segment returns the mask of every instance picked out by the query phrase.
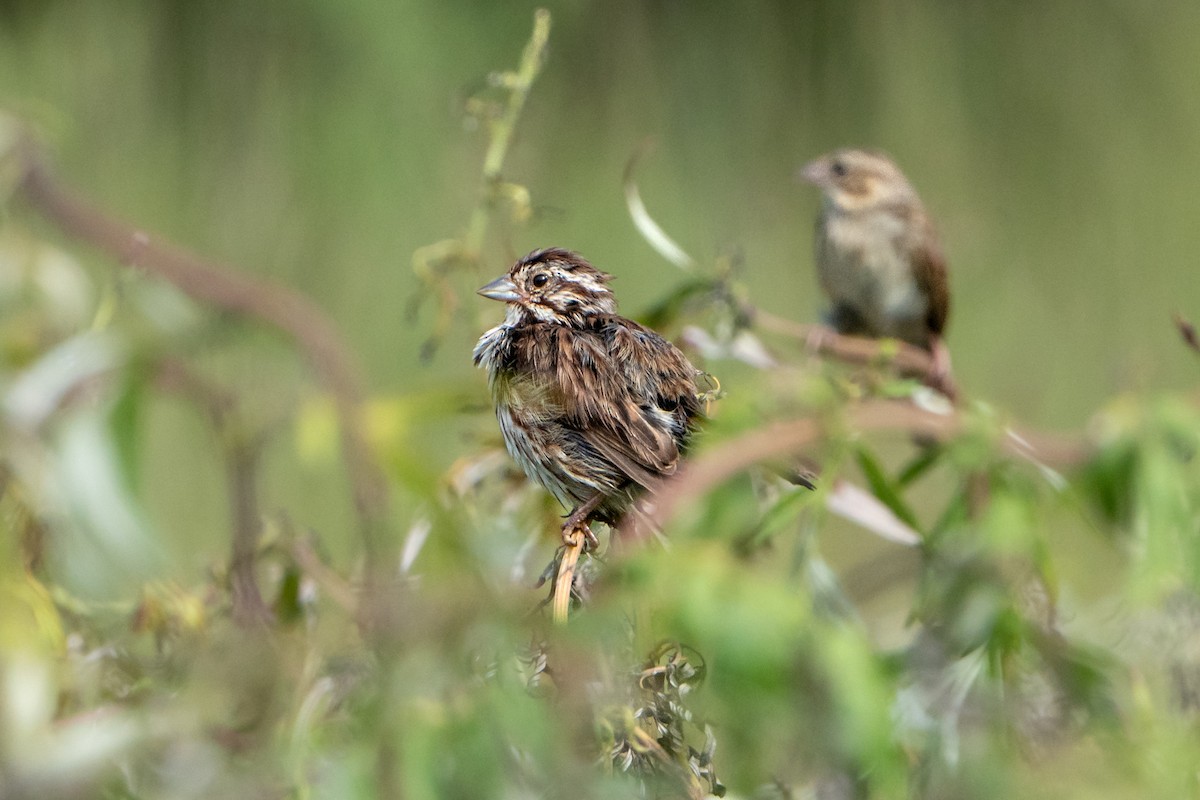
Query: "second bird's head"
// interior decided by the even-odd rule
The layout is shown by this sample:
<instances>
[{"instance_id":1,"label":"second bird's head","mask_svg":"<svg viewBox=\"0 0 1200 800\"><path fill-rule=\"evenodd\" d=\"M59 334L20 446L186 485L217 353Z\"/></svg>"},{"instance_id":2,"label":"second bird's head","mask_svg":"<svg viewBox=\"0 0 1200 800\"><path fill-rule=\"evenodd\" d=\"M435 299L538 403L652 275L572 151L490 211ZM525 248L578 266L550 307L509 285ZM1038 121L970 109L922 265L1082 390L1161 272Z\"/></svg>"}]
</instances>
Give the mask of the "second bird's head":
<instances>
[{"instance_id":1,"label":"second bird's head","mask_svg":"<svg viewBox=\"0 0 1200 800\"><path fill-rule=\"evenodd\" d=\"M797 176L817 186L821 191L826 205L843 212L851 213L887 205L912 203L917 200L917 195L905 176L891 159L877 151L853 149L839 149L814 160L799 170Z\"/></svg>"},{"instance_id":2,"label":"second bird's head","mask_svg":"<svg viewBox=\"0 0 1200 800\"><path fill-rule=\"evenodd\" d=\"M479 289L478 295L508 303L510 321L534 320L551 323L568 324L594 314L615 313L616 305L614 295L607 285L612 276L596 268L576 253L558 248L536 250L516 262L507 273Z\"/></svg>"}]
</instances>

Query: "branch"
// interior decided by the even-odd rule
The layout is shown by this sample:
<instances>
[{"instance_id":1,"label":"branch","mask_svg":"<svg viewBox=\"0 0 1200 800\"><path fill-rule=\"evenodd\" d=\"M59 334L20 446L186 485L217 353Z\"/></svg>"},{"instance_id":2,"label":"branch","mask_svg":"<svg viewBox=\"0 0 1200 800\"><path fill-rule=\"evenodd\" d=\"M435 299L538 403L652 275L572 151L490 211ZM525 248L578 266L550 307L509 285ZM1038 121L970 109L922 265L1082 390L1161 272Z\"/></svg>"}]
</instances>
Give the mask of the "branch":
<instances>
[{"instance_id":1,"label":"branch","mask_svg":"<svg viewBox=\"0 0 1200 800\"><path fill-rule=\"evenodd\" d=\"M894 367L902 376L920 379L928 383L936 378L933 359L928 351L899 340L884 340L839 334L827 326L815 324L801 324L754 307L743 308L748 321L764 330L798 340L808 346L817 354L830 356L850 364L867 365L886 363Z\"/></svg>"},{"instance_id":2,"label":"branch","mask_svg":"<svg viewBox=\"0 0 1200 800\"><path fill-rule=\"evenodd\" d=\"M1173 316L1173 320L1181 337L1186 345L1195 352L1200 353L1200 338L1194 325L1177 312Z\"/></svg>"},{"instance_id":3,"label":"branch","mask_svg":"<svg viewBox=\"0 0 1200 800\"><path fill-rule=\"evenodd\" d=\"M256 562L262 523L258 494L258 471L263 442L262 437L250 436L236 416L236 399L232 394L202 378L178 360L167 358L160 363L156 377L159 386L185 397L196 405L208 417L220 446L226 465L232 531L229 576L233 619L239 626L252 627L270 622L272 614L263 599L257 583Z\"/></svg>"},{"instance_id":4,"label":"branch","mask_svg":"<svg viewBox=\"0 0 1200 800\"><path fill-rule=\"evenodd\" d=\"M825 428L813 418L772 424L727 441L687 463L655 496L652 510L645 521L634 520L630 531L634 539L644 538L650 530L664 528L681 511L735 475L759 463L798 453L818 443L825 435ZM947 442L962 433L966 425L962 412L942 414L924 410L908 402L872 400L850 409L845 420L846 428L861 432L891 430L938 442ZM1078 438L1006 429L1001 444L1002 452L1045 466L1073 466L1084 462L1091 453L1090 445Z\"/></svg>"},{"instance_id":5,"label":"branch","mask_svg":"<svg viewBox=\"0 0 1200 800\"><path fill-rule=\"evenodd\" d=\"M291 288L248 276L233 266L210 262L190 252L151 237L148 233L110 216L60 183L50 172L36 143L24 134L14 149L20 174L17 192L29 205L66 234L100 250L129 268L137 268L168 282L199 303L273 327L287 335L308 360L320 385L333 396L340 427L342 455L345 461L368 559L378 554L388 503L385 477L370 452L360 427L359 412L364 395L354 362L330 318L307 297Z\"/></svg>"},{"instance_id":6,"label":"branch","mask_svg":"<svg viewBox=\"0 0 1200 800\"><path fill-rule=\"evenodd\" d=\"M484 158L480 190L466 229L461 237L446 239L415 249L412 260L414 273L427 290L417 295L413 311L426 294L433 293L437 298L438 309L432 332L422 347L422 359L429 358L453 324L459 301L456 291L445 275L455 265L477 265L498 200L508 199L515 208L513 215L519 222L527 219L531 213L529 192L524 186L504 181L502 170L522 111L542 67L549 38L551 18L548 10L540 8L535 11L533 31L515 72L494 72L489 78L491 84L508 92L506 103L498 115L484 117L489 139ZM487 108L482 102L472 99L476 105Z\"/></svg>"},{"instance_id":7,"label":"branch","mask_svg":"<svg viewBox=\"0 0 1200 800\"><path fill-rule=\"evenodd\" d=\"M517 71L492 76L492 81L509 91L508 102L501 116L492 122L490 130L491 137L483 165L483 196L486 201L476 205L464 241L464 247L469 258L477 258L482 246L489 215L489 207L494 200L502 175L503 164L523 108L543 64L550 31L550 12L546 9L540 8L535 11L533 32L524 50Z\"/></svg>"}]
</instances>

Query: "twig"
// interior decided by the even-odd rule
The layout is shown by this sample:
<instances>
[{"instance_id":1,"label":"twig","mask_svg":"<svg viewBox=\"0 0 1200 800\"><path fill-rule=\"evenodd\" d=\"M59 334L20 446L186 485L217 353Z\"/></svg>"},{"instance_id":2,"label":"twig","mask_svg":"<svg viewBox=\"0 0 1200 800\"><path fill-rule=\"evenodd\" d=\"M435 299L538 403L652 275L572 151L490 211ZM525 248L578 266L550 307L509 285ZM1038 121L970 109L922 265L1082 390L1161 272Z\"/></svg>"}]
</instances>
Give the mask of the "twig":
<instances>
[{"instance_id":1,"label":"twig","mask_svg":"<svg viewBox=\"0 0 1200 800\"><path fill-rule=\"evenodd\" d=\"M236 418L236 400L232 394L202 378L180 361L168 358L160 362L157 383L162 387L183 395L200 407L210 420L224 456L226 464L232 531L229 575L233 621L241 626L252 627L270 622L272 615L259 590L256 574L256 561L262 522L258 494L258 468L263 441L261 437L250 437Z\"/></svg>"},{"instance_id":2,"label":"twig","mask_svg":"<svg viewBox=\"0 0 1200 800\"><path fill-rule=\"evenodd\" d=\"M892 365L901 375L920 379L928 382L936 378L933 358L928 351L899 340L881 340L840 334L824 325L798 323L753 307L743 309L749 322L766 331L795 339L811 347L815 353L829 356L848 363L866 365L885 363Z\"/></svg>"},{"instance_id":3,"label":"twig","mask_svg":"<svg viewBox=\"0 0 1200 800\"><path fill-rule=\"evenodd\" d=\"M291 338L309 362L319 383L332 395L339 422L342 453L350 481L368 560L378 564L388 504L386 482L364 439L359 416L363 395L357 370L332 321L310 299L290 288L246 275L235 267L211 262L105 214L81 196L62 185L47 168L38 145L26 134L15 149L21 175L17 193L32 207L67 234L98 249L128 267L140 269L170 283L198 302L277 328Z\"/></svg>"},{"instance_id":4,"label":"twig","mask_svg":"<svg viewBox=\"0 0 1200 800\"><path fill-rule=\"evenodd\" d=\"M453 287L446 279L447 268L453 265L474 265L478 263L488 228L498 200L509 199L516 208L518 218L528 217L530 205L529 191L522 185L504 182L502 171L520 115L543 64L550 31L551 18L548 9L536 9L533 31L515 72L499 72L490 76L492 84L508 91L506 104L499 116L486 120L489 139L483 162L480 192L462 237L446 239L418 248L413 254L413 271L425 287L438 298L438 310L432 333L422 348L422 357L427 358L451 327L459 300Z\"/></svg>"},{"instance_id":5,"label":"twig","mask_svg":"<svg viewBox=\"0 0 1200 800\"><path fill-rule=\"evenodd\" d=\"M468 257L477 258L481 250L490 214L490 208L497 195L497 190L502 178L502 170L516 126L533 85L542 67L549 37L551 18L548 9L540 8L534 12L534 27L531 37L524 50L516 72L499 74L493 79L509 92L508 101L503 114L490 125L491 138L483 162L483 200L474 210L464 238L464 246Z\"/></svg>"},{"instance_id":6,"label":"twig","mask_svg":"<svg viewBox=\"0 0 1200 800\"><path fill-rule=\"evenodd\" d=\"M256 557L262 522L259 506L258 479L258 468L261 452L260 442L239 441L230 444L226 451L227 472L233 529L230 575L233 620L243 627L263 625L271 621L273 615L263 599L258 586L256 572Z\"/></svg>"},{"instance_id":7,"label":"twig","mask_svg":"<svg viewBox=\"0 0 1200 800\"><path fill-rule=\"evenodd\" d=\"M346 612L353 613L356 606L355 587L339 574L324 563L308 541L298 540L291 545L291 555L306 574L312 576L334 602Z\"/></svg>"},{"instance_id":8,"label":"twig","mask_svg":"<svg viewBox=\"0 0 1200 800\"><path fill-rule=\"evenodd\" d=\"M552 593L552 619L559 624L565 623L568 617L577 563L587 543L587 538L585 534L586 522L563 534L564 545L562 555L558 562Z\"/></svg>"},{"instance_id":9,"label":"twig","mask_svg":"<svg viewBox=\"0 0 1200 800\"><path fill-rule=\"evenodd\" d=\"M1200 353L1200 337L1195 326L1183 317L1180 313L1176 312L1173 316L1174 322L1178 330L1186 345L1193 350Z\"/></svg>"}]
</instances>

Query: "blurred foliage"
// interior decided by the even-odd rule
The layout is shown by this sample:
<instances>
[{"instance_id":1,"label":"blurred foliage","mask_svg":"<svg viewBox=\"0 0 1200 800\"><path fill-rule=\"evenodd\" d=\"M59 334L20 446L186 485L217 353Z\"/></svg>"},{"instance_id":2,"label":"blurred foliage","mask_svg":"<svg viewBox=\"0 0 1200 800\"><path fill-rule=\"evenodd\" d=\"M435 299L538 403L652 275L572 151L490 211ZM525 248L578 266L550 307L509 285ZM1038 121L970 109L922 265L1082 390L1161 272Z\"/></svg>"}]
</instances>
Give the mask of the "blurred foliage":
<instances>
[{"instance_id":1,"label":"blurred foliage","mask_svg":"<svg viewBox=\"0 0 1200 800\"><path fill-rule=\"evenodd\" d=\"M335 317L372 380L362 426L391 481L393 538L365 564L331 405L287 343L251 320L215 314L139 271L98 257L22 203L12 151L16 118L0 120L0 781L0 798L379 797L1175 797L1196 795L1200 728L1200 363L1170 322L1173 310L1194 321L1194 199L1185 175L1200 167L1196 6L1111 3L1012 9L950 2L764 3L741 7L571 1L553 5L548 48L529 44L533 7L427 3L70 3L0 2L0 103L50 144L59 176L146 229L308 292ZM583 561L569 625L553 626L534 586L553 554L558 507L517 475L504 453L468 347L500 314L469 293L535 244L570 245L621 277L616 290L630 311L690 345L723 389L698 454L777 420L817 419L824 435L805 457L822 466L814 493L756 471L731 477L646 543L617 543ZM854 430L846 416L864 397L921 397L884 370L823 365L796 343L750 329L752 304L801 322L816 315L806 247L814 199L789 181L794 165L844 143L884 146L907 168L941 222L955 274L951 344L968 403L963 434L938 444ZM661 263L621 206L622 172L648 133L658 138L634 176L657 222L699 257L690 274ZM1004 446L1009 417L1078 431L1085 458L1050 464ZM239 498L262 525L239 539ZM250 590L262 614L236 616Z\"/></svg>"}]
</instances>

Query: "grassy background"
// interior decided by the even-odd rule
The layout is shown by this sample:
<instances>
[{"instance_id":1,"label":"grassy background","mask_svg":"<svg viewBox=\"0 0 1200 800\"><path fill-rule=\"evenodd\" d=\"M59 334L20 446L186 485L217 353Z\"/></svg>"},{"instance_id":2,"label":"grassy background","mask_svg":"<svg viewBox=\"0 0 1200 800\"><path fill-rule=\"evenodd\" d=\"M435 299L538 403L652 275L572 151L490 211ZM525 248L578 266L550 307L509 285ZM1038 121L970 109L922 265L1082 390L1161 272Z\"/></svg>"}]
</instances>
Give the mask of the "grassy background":
<instances>
[{"instance_id":1,"label":"grassy background","mask_svg":"<svg viewBox=\"0 0 1200 800\"><path fill-rule=\"evenodd\" d=\"M501 310L469 293L534 246L570 246L615 275L623 311L636 317L683 280L636 233L623 204L621 178L626 162L649 136L655 143L638 172L642 194L655 218L703 264L737 252L752 301L781 316L813 322L821 310L809 253L817 193L793 179L795 168L835 146L884 148L901 164L938 220L952 270L953 308L948 336L965 391L1028 424L1076 430L1110 397L1193 386L1196 365L1169 321L1173 310L1200 320L1194 253L1200 251L1194 176L1200 174L1199 5L1179 2L1005 5L950 2L688 4L628 1L547 3L554 20L548 59L519 124L504 176L529 188L536 211L530 224L500 223L490 233L477 273L453 276L464 304L449 335L430 361L419 357L433 319L428 302L414 315L413 251L462 231L477 195L485 135L463 110L494 69L514 67L535 5L363 0L176 3L0 1L0 106L34 124L52 150L59 175L111 211L201 253L301 289L331 314L361 361L388 448L399 530L425 512L445 469L496 435L481 374L470 365L470 348ZM343 567L359 555L345 483L300 364L279 339L113 278L112 263L64 242L91 282L81 293L87 308L121 296L117 321L132 338L170 329L208 374L238 387L253 419L278 431L267 452L263 505L314 531ZM114 553L103 541L59 540L53 576L89 596L126 598L132 585L161 576L194 585L229 546L224 474L207 425L178 399L149 395L137 415L131 498L141 524ZM1056 509L1046 524L1063 531L1053 546L1064 581L1087 593L1119 571L1114 554L1073 510ZM467 551L485 567L455 578L499 582L524 532L506 529L491 542L466 536L429 548L436 565ZM717 363L733 417L753 410L756 381L739 365ZM829 551L877 552L876 539L833 527ZM907 604L884 596L866 616L890 632ZM13 207L10 220L61 243L47 227ZM919 488L917 507L936 508L945 492Z\"/></svg>"}]
</instances>

